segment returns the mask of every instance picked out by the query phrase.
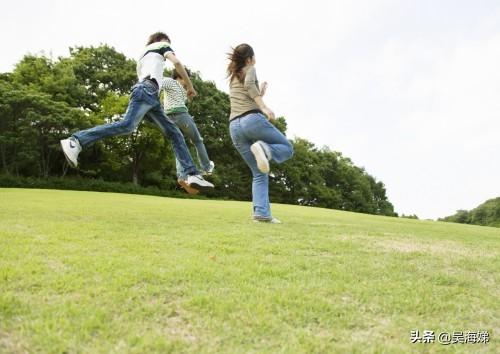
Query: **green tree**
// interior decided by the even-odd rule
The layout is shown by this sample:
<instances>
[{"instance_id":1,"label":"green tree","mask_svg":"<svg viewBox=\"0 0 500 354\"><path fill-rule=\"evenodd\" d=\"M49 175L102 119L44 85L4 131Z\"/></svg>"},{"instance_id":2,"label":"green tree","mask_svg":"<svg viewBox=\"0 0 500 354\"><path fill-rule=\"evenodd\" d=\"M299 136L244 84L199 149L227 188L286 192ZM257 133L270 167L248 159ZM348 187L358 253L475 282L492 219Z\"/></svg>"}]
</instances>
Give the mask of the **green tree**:
<instances>
[{"instance_id":1,"label":"green tree","mask_svg":"<svg viewBox=\"0 0 500 354\"><path fill-rule=\"evenodd\" d=\"M500 197L496 198L490 199L483 203L477 207L469 211L465 210L459 210L453 215L438 220L441 221L472 224L478 225L500 227Z\"/></svg>"},{"instance_id":2,"label":"green tree","mask_svg":"<svg viewBox=\"0 0 500 354\"><path fill-rule=\"evenodd\" d=\"M76 125L83 126L88 123L85 115L80 110L69 107L65 102L56 102L51 99L50 95L39 92L31 88L20 88L10 84L0 82L0 152L3 172L29 176L29 175L42 176L46 177L57 170L62 172L63 162L61 153L59 149L59 140L68 134L68 130Z\"/></svg>"},{"instance_id":3,"label":"green tree","mask_svg":"<svg viewBox=\"0 0 500 354\"><path fill-rule=\"evenodd\" d=\"M215 197L222 197L239 200L251 200L251 178L250 171L233 145L229 132L229 119L230 109L229 98L227 94L217 89L216 85L212 81L203 81L198 73L194 73L192 78L193 84L199 95L188 104L189 113L193 116L202 136L210 158L214 161L216 165L215 172L211 178L217 187L211 194ZM197 156L191 148L193 157Z\"/></svg>"},{"instance_id":4,"label":"green tree","mask_svg":"<svg viewBox=\"0 0 500 354\"><path fill-rule=\"evenodd\" d=\"M50 95L53 100L61 102L65 102L72 107L78 107L83 98L86 93L85 87L80 83L75 75L72 67L68 61L64 59L55 63L50 59L46 57L40 56L27 55L17 64L11 76L12 82L21 86Z\"/></svg>"},{"instance_id":5,"label":"green tree","mask_svg":"<svg viewBox=\"0 0 500 354\"><path fill-rule=\"evenodd\" d=\"M136 65L135 61L127 58L121 53L117 52L114 48L104 44L97 47L80 47L70 48L70 58L60 60L71 67L79 84L85 87L85 92L80 98L78 105L86 109L93 111L99 110L100 102L104 99L111 93L118 95L128 95L132 86L137 81L136 70Z\"/></svg>"}]
</instances>

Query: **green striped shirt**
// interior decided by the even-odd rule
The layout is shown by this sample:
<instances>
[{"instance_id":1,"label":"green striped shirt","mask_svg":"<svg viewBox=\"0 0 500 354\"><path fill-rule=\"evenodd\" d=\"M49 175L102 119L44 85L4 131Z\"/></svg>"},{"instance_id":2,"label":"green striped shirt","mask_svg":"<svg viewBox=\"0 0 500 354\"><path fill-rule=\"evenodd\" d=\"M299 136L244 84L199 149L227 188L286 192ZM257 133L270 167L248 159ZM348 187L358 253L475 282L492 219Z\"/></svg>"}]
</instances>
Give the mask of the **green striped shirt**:
<instances>
[{"instance_id":1,"label":"green striped shirt","mask_svg":"<svg viewBox=\"0 0 500 354\"><path fill-rule=\"evenodd\" d=\"M186 104L187 99L187 95L186 91L178 81L171 78L164 78L162 84L162 89L164 93L164 109L167 114L175 113L188 112Z\"/></svg>"}]
</instances>

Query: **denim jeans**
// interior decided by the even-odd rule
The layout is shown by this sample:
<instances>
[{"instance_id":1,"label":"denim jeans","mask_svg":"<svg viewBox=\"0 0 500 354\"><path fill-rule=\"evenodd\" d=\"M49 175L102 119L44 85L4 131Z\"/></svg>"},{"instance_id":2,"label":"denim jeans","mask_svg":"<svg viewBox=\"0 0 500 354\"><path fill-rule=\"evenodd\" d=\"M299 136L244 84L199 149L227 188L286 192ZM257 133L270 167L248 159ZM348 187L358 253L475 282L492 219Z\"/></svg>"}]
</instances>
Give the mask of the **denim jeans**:
<instances>
[{"instance_id":1,"label":"denim jeans","mask_svg":"<svg viewBox=\"0 0 500 354\"><path fill-rule=\"evenodd\" d=\"M203 171L207 171L210 167L210 160L207 153L203 140L198 130L193 118L190 114L186 112L176 113L169 114L169 118L174 122L181 131L186 139L190 140L195 146L200 166ZM177 158L176 161L177 176L181 178L185 178L187 174Z\"/></svg>"},{"instance_id":2,"label":"denim jeans","mask_svg":"<svg viewBox=\"0 0 500 354\"><path fill-rule=\"evenodd\" d=\"M141 121L146 116L156 123L160 128L163 134L172 140L173 147L176 158L182 166L186 174L195 174L197 171L182 134L178 128L166 115L159 100L157 87L149 81L142 81L133 86L128 107L125 115L122 120L108 124L98 126L85 130L74 133L73 137L77 138L83 148L84 147L104 138L120 135L125 135L133 133Z\"/></svg>"},{"instance_id":3,"label":"denim jeans","mask_svg":"<svg viewBox=\"0 0 500 354\"><path fill-rule=\"evenodd\" d=\"M257 141L263 141L266 154L271 155L270 161L278 163L281 163L291 158L293 154L293 148L291 144L281 132L273 125L269 122L263 114L259 113L252 113L239 118L233 119L230 123L230 134L234 145L244 160L251 170L253 176L252 189L253 212L256 217L272 218L271 214L268 189L269 187L269 181L268 174L261 173L258 168L255 158L250 149L250 146Z\"/></svg>"}]
</instances>

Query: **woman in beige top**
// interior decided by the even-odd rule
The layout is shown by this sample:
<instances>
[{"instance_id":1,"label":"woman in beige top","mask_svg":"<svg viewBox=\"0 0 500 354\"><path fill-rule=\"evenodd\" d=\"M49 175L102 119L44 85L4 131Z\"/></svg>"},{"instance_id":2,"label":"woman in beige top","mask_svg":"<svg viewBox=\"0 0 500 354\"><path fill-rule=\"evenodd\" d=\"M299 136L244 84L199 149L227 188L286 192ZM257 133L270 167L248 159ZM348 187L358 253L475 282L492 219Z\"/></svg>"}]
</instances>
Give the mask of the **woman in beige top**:
<instances>
[{"instance_id":1,"label":"woman in beige top","mask_svg":"<svg viewBox=\"0 0 500 354\"><path fill-rule=\"evenodd\" d=\"M275 118L274 112L264 103L263 98L267 88L266 81L259 87L255 67L255 55L251 46L247 44L239 44L229 55L230 62L227 68L228 77L230 82L230 101L231 105L230 122L230 134L234 145L251 170L253 177L252 190L253 212L253 221L260 222L281 223L271 215L268 189L269 177L269 160L280 164L293 156L293 147L283 134L269 121Z\"/></svg>"}]
</instances>

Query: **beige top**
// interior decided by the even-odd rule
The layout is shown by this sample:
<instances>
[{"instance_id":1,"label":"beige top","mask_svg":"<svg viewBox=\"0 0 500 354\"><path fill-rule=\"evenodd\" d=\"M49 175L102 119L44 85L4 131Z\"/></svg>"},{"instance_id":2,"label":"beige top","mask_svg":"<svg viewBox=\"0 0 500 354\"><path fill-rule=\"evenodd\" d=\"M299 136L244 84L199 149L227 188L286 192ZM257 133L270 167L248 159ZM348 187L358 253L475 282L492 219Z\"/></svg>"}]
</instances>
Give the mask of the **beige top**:
<instances>
[{"instance_id":1,"label":"beige top","mask_svg":"<svg viewBox=\"0 0 500 354\"><path fill-rule=\"evenodd\" d=\"M259 110L259 107L254 100L254 98L261 95L256 73L255 67L251 66L246 70L244 81L242 84L236 77L230 83L230 99L231 111L229 119L231 120L249 111L255 110Z\"/></svg>"}]
</instances>

